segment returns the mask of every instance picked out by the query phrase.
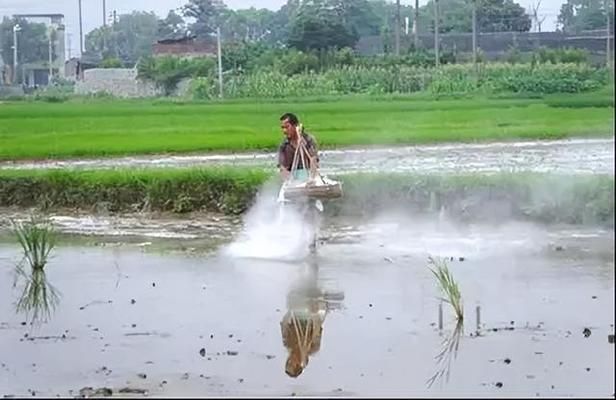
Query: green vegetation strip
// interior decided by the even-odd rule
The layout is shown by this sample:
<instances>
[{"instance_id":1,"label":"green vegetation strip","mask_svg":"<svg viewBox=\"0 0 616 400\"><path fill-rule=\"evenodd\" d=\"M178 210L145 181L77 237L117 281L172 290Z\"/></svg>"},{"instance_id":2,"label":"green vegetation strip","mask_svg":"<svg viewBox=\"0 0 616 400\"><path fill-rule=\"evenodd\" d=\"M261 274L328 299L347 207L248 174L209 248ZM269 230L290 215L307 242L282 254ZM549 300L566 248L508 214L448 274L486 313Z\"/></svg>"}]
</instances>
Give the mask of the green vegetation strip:
<instances>
[{"instance_id":1,"label":"green vegetation strip","mask_svg":"<svg viewBox=\"0 0 616 400\"><path fill-rule=\"evenodd\" d=\"M613 135L613 95L605 91L589 94L548 96L540 98L523 98L519 95L490 98L466 97L455 99L424 96L383 96L372 99L363 96L342 98L315 98L310 101L264 102L178 103L156 100L128 101L74 101L66 103L17 102L0 104L0 160L112 156L138 154L202 152L212 151L223 152L258 150L274 151L281 139L278 117L286 111L297 112L309 131L315 134L322 148L357 145L385 145L461 141L565 138L572 136L598 136Z\"/></svg>"},{"instance_id":2,"label":"green vegetation strip","mask_svg":"<svg viewBox=\"0 0 616 400\"><path fill-rule=\"evenodd\" d=\"M381 211L398 209L408 212L437 212L444 207L451 215L476 220L500 220L512 217L550 223L560 223L614 225L614 177L609 175L582 175L528 174L517 174L440 176L396 174L355 174L338 177L344 184L344 199L329 202L326 207L328 215L370 215ZM254 201L257 191L268 182L277 188L277 178L271 171L256 169L207 168L203 169L73 171L48 170L44 171L0 171L0 206L38 207L47 210L58 208L72 208L91 211L101 210L112 211L169 211L180 213L195 211L208 211L239 214L247 210Z\"/></svg>"}]
</instances>

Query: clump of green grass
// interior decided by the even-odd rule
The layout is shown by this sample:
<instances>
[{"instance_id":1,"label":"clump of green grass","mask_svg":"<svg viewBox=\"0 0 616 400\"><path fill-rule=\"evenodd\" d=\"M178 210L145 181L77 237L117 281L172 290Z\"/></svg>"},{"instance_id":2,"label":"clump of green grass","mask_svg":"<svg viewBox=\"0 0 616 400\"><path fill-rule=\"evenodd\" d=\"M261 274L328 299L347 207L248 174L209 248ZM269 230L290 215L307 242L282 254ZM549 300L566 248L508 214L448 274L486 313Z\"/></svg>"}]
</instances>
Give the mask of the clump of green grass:
<instances>
[{"instance_id":1,"label":"clump of green grass","mask_svg":"<svg viewBox=\"0 0 616 400\"><path fill-rule=\"evenodd\" d=\"M33 323L49 319L59 301L60 294L47 280L45 269L52 251L56 243L56 237L53 227L47 219L32 216L29 221L22 222L12 221L14 233L23 251L24 257L16 266L16 275L15 286L20 278L26 282L16 306L17 312L24 312L27 316L31 316Z\"/></svg>"},{"instance_id":2,"label":"clump of green grass","mask_svg":"<svg viewBox=\"0 0 616 400\"><path fill-rule=\"evenodd\" d=\"M443 296L440 298L442 301L451 305L458 321L463 321L463 302L460 290L458 285L450 271L445 260L444 259L429 257L429 264L434 266L434 268L429 268L436 278Z\"/></svg>"}]
</instances>

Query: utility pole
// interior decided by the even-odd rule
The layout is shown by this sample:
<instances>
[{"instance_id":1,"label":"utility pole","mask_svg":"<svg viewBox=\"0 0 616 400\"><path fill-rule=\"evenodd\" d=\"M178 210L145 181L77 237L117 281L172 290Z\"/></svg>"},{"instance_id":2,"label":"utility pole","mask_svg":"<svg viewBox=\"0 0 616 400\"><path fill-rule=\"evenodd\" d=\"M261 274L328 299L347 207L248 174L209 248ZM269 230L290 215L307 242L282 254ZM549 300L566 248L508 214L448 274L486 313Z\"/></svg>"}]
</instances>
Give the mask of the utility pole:
<instances>
[{"instance_id":1,"label":"utility pole","mask_svg":"<svg viewBox=\"0 0 616 400\"><path fill-rule=\"evenodd\" d=\"M103 28L102 33L103 37L103 57L104 57L107 51L107 28L106 30L107 25L106 4L106 0L102 0L103 12L102 17L103 15Z\"/></svg>"},{"instance_id":2,"label":"utility pole","mask_svg":"<svg viewBox=\"0 0 616 400\"><path fill-rule=\"evenodd\" d=\"M21 28L19 24L17 24L13 26L13 84L17 84L17 77L18 53L18 49L17 32L19 32Z\"/></svg>"},{"instance_id":3,"label":"utility pole","mask_svg":"<svg viewBox=\"0 0 616 400\"><path fill-rule=\"evenodd\" d=\"M68 32L67 32L66 36L67 40L68 49L68 59L70 60L72 57L72 50L71 45L72 47L72 42L71 40L72 34Z\"/></svg>"},{"instance_id":4,"label":"utility pole","mask_svg":"<svg viewBox=\"0 0 616 400\"><path fill-rule=\"evenodd\" d=\"M396 0L396 28L395 32L396 38L395 46L396 56L400 56L400 35L401 23L400 0Z\"/></svg>"},{"instance_id":5,"label":"utility pole","mask_svg":"<svg viewBox=\"0 0 616 400\"><path fill-rule=\"evenodd\" d=\"M83 34L82 15L82 0L78 0L79 14L79 22L80 42L80 55L82 55L84 51L83 44Z\"/></svg>"},{"instance_id":6,"label":"utility pole","mask_svg":"<svg viewBox=\"0 0 616 400\"><path fill-rule=\"evenodd\" d=\"M51 25L49 27L49 50L48 48L49 56L49 68L48 85L50 85L53 77L53 56L52 41L53 29Z\"/></svg>"},{"instance_id":7,"label":"utility pole","mask_svg":"<svg viewBox=\"0 0 616 400\"><path fill-rule=\"evenodd\" d=\"M476 0L472 0L472 49L473 57L472 55L473 63L473 64L476 70L477 64L477 29L476 6Z\"/></svg>"},{"instance_id":8,"label":"utility pole","mask_svg":"<svg viewBox=\"0 0 616 400\"><path fill-rule=\"evenodd\" d=\"M219 96L222 100L223 96L223 82L222 63L221 42L221 30L219 26L217 29L217 38L218 60L218 68L219 90Z\"/></svg>"},{"instance_id":9,"label":"utility pole","mask_svg":"<svg viewBox=\"0 0 616 400\"><path fill-rule=\"evenodd\" d=\"M610 6L611 0L605 0L606 18L606 65L610 73L610 80L613 80L612 71L611 48L610 38L611 32L610 21L610 17L612 12Z\"/></svg>"},{"instance_id":10,"label":"utility pole","mask_svg":"<svg viewBox=\"0 0 616 400\"><path fill-rule=\"evenodd\" d=\"M437 68L440 65L439 48L439 0L434 0L434 38L435 60L435 64Z\"/></svg>"},{"instance_id":11,"label":"utility pole","mask_svg":"<svg viewBox=\"0 0 616 400\"><path fill-rule=\"evenodd\" d=\"M418 28L419 12L419 0L415 0L414 19L414 45L416 50L418 49L419 45L419 39L418 34L419 26Z\"/></svg>"}]
</instances>

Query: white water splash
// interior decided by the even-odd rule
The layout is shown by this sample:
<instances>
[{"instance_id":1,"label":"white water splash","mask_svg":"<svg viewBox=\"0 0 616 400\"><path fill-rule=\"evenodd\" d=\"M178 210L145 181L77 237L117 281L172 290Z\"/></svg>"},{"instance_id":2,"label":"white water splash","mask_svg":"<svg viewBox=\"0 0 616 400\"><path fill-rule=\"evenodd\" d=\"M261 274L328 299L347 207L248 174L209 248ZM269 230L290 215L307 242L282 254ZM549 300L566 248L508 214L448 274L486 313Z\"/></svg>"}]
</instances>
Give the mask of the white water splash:
<instances>
[{"instance_id":1,"label":"white water splash","mask_svg":"<svg viewBox=\"0 0 616 400\"><path fill-rule=\"evenodd\" d=\"M282 260L287 261L303 259L309 254L309 247L317 226L307 220L297 208L288 204L282 205L277 202L278 188L276 184L272 182L264 186L257 197L257 201L244 218L244 228L239 238L224 249L223 253L232 257Z\"/></svg>"}]
</instances>

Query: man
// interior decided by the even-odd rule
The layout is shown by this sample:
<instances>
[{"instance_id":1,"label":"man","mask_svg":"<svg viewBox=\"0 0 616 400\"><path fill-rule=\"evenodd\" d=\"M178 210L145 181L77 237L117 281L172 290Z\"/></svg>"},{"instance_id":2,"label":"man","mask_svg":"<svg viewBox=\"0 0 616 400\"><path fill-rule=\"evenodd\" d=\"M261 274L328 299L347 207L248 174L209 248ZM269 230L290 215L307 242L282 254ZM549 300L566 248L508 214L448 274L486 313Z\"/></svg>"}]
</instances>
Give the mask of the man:
<instances>
[{"instance_id":1,"label":"man","mask_svg":"<svg viewBox=\"0 0 616 400\"><path fill-rule=\"evenodd\" d=\"M285 138L279 148L278 153L278 165L282 179L286 181L290 176L296 153L298 158L297 163L297 171L294 172L293 178L301 180L308 180L308 170L315 170L318 166L318 158L317 147L315 139L307 133L303 132L297 116L292 113L286 113L280 117L282 130ZM301 155L296 150L302 140L306 151L304 152L303 163Z\"/></svg>"},{"instance_id":2,"label":"man","mask_svg":"<svg viewBox=\"0 0 616 400\"><path fill-rule=\"evenodd\" d=\"M280 117L281 127L285 138L279 148L278 153L278 166L282 180L286 181L292 176L293 180L306 181L317 171L319 161L316 142L314 138L303 130L296 115L292 113L286 113ZM308 227L313 229L311 241L309 248L311 252L316 251L317 238L318 234L318 226L320 222L317 210L322 211L322 205L319 200L315 201L306 199L303 201L298 201L295 205L304 217ZM301 142L303 146L303 158L297 149ZM293 168L295 156L299 159L295 161L297 165L295 171Z\"/></svg>"}]
</instances>

